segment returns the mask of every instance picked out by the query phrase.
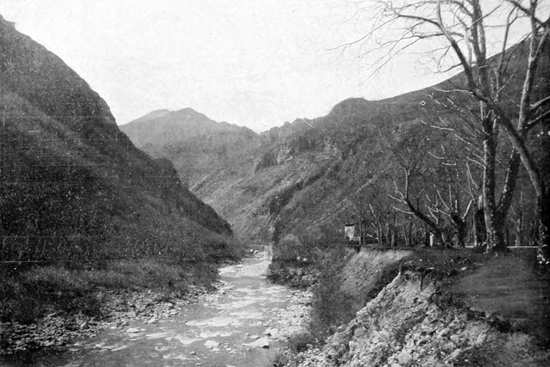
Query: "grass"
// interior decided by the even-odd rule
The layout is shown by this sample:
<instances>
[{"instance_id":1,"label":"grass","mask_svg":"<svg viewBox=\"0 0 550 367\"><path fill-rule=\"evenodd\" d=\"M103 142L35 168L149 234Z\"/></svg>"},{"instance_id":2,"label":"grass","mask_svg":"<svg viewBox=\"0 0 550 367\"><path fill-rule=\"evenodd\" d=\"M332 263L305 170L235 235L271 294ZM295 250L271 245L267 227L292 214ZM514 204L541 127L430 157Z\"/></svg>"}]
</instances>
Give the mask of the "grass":
<instances>
[{"instance_id":1,"label":"grass","mask_svg":"<svg viewBox=\"0 0 550 367\"><path fill-rule=\"evenodd\" d=\"M444 307L449 305L467 308L480 317L482 317L503 331L521 331L534 336L542 345L550 345L550 272L536 264L536 252L532 249L516 249L505 253L493 254L479 253L472 249L418 249L401 263L401 267L422 273L440 282L440 293L438 302Z\"/></svg>"},{"instance_id":2,"label":"grass","mask_svg":"<svg viewBox=\"0 0 550 367\"><path fill-rule=\"evenodd\" d=\"M534 336L543 344L550 345L550 274L537 267L535 253L525 249L496 255L479 253L472 249L440 249L420 248L413 250L401 251L385 250L367 250L355 255L340 251L329 251L312 265L315 269L316 278L313 288L312 311L308 337L300 336L297 345L301 339L322 341L336 329L351 320L357 311L395 277L399 271L409 270L421 273L428 279L435 280L440 284L440 292L437 301L443 307L451 306L466 307L503 330L518 330ZM288 264L277 271L279 275L288 273Z\"/></svg>"},{"instance_id":3,"label":"grass","mask_svg":"<svg viewBox=\"0 0 550 367\"><path fill-rule=\"evenodd\" d=\"M481 265L459 277L450 287L450 291L455 295L460 297L469 308L505 320L511 329L523 331L536 337L543 344L550 345L550 274L537 268L533 254L509 253L496 257L490 257Z\"/></svg>"},{"instance_id":4,"label":"grass","mask_svg":"<svg viewBox=\"0 0 550 367\"><path fill-rule=\"evenodd\" d=\"M519 331L534 337L535 342L544 348L550 346L550 273L537 266L535 252L524 248L500 254L484 254L472 249L442 249L419 248L412 250L364 250L357 254L328 252L314 264L317 276L313 292L311 319L307 332L295 336L289 339L286 349L278 355L275 366L296 366L302 357L300 353L309 348L323 346L328 336L350 321L364 304L376 296L380 290L393 280L399 271L411 271L421 274L424 282L436 281L439 289L433 300L442 308L465 308L469 317L487 322L502 332ZM491 345L487 345L478 350L474 348L465 352L462 365L484 365L491 361L505 361L513 356L490 355ZM413 323L404 323L399 332L404 338Z\"/></svg>"},{"instance_id":5,"label":"grass","mask_svg":"<svg viewBox=\"0 0 550 367\"><path fill-rule=\"evenodd\" d=\"M202 263L184 265L165 262L154 259L133 260L107 262L100 268L78 268L74 269L64 266L43 266L33 267L25 270L4 268L0 269L0 276L3 280L0 284L0 320L30 323L51 312L60 312L70 314L81 312L89 316L102 317L101 308L105 290L128 290L151 289L179 295L185 294L191 285L208 287L216 278L217 273L214 265Z\"/></svg>"}]
</instances>

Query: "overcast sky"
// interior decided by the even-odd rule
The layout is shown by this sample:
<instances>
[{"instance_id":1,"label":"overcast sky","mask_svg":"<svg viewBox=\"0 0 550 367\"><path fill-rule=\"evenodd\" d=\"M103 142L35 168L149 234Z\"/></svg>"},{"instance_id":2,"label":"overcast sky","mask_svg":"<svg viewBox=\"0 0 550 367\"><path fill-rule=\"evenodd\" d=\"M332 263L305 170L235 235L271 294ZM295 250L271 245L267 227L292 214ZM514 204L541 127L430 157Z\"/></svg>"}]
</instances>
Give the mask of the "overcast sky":
<instances>
[{"instance_id":1,"label":"overcast sky","mask_svg":"<svg viewBox=\"0 0 550 367\"><path fill-rule=\"evenodd\" d=\"M246 126L258 131L301 117L316 117L326 114L334 104L348 97L383 98L426 86L444 78L411 57L400 57L373 77L358 48L343 52L334 48L359 37L367 28L362 17L357 17L359 1L326 0L42 0L0 0L0 13L7 19L15 22L18 30L30 36L58 55L84 78L109 104L120 125L156 109L177 109L191 107L218 121L222 120Z\"/></svg>"}]
</instances>

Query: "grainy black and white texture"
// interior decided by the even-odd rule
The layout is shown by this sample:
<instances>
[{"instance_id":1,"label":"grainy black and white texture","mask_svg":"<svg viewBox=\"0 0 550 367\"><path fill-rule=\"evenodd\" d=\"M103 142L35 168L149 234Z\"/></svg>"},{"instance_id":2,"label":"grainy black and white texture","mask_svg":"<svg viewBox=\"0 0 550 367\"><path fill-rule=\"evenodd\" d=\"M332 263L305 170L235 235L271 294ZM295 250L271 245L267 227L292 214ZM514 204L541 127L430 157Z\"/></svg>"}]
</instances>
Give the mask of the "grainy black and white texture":
<instances>
[{"instance_id":1,"label":"grainy black and white texture","mask_svg":"<svg viewBox=\"0 0 550 367\"><path fill-rule=\"evenodd\" d=\"M61 47L58 22L51 26L51 37L44 33L46 18L32 15L45 5L8 0L0 11L0 366L38 365L297 366L547 366L550 362L550 19L546 2L505 0L340 2L282 1L190 4L136 2L124 15L123 0L110 5L56 2L45 14L56 12L76 29ZM424 73L411 70L422 61Z\"/></svg>"}]
</instances>

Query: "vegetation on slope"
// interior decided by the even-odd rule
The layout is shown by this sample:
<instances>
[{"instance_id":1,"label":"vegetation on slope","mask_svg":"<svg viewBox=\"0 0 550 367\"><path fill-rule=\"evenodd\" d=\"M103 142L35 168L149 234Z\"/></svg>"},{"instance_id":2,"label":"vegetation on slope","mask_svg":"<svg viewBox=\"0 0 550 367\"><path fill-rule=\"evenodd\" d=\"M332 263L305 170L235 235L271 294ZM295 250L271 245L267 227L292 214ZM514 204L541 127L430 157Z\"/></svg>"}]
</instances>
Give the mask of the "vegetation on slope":
<instances>
[{"instance_id":1,"label":"vegetation on slope","mask_svg":"<svg viewBox=\"0 0 550 367\"><path fill-rule=\"evenodd\" d=\"M309 120L301 119L270 130L253 139L249 145L242 141L242 154L223 154L223 166L212 165L201 171L201 181L192 185L194 192L230 221L236 233L249 242L275 243L275 261L280 251L276 247L289 247L282 243L287 235L294 235L292 252L295 256L309 258L312 244L343 238L342 228L345 223L366 220L370 240L381 246L407 246L429 244L429 234L437 229L437 239L447 245L462 246L466 243L483 244L482 231L475 230L473 218L481 213L478 204L482 171L478 164L479 148L465 142L466 137L453 130L474 113L477 102L463 93L441 92L464 84L464 75L460 74L436 86L379 101L368 101L358 98L348 99L336 105L327 116ZM537 239L534 204L535 196L524 171L520 169L518 181L506 222L506 238L510 243L533 244ZM171 144L155 142L149 149L156 156L163 156L176 161L185 161L186 157L201 153L200 146L208 145L205 138L188 133L197 143L190 143L184 131L179 143ZM519 92L521 71L524 66L525 43L509 50L509 73L512 78L502 93L504 100L514 101ZM496 174L497 186L503 187L511 150L505 136L500 135ZM547 73L549 52L544 52L536 81L535 95L542 96L548 91ZM408 193L411 201L437 225L431 227L410 212L404 203L405 170L408 170ZM544 148L549 138L533 129L530 137L536 159L545 159ZM502 102L510 116L516 113L515 104ZM186 176L186 167L177 167L180 176ZM166 115L148 121L162 122ZM442 121L446 121L447 128L438 128ZM180 125L186 126L183 117Z\"/></svg>"},{"instance_id":2,"label":"vegetation on slope","mask_svg":"<svg viewBox=\"0 0 550 367\"><path fill-rule=\"evenodd\" d=\"M101 287L145 287L155 285L148 277L167 265L157 276L173 279L169 273L182 274L182 283L191 284L190 270L195 266L240 256L240 248L228 223L184 187L171 163L166 160L155 160L136 148L118 128L105 102L73 71L56 56L26 36L17 32L12 24L0 18L0 238L0 279L0 319L30 322L52 310L75 312L82 306L93 314L95 295ZM150 262L156 268L152 272L128 270L132 265L119 266L121 261Z\"/></svg>"}]
</instances>

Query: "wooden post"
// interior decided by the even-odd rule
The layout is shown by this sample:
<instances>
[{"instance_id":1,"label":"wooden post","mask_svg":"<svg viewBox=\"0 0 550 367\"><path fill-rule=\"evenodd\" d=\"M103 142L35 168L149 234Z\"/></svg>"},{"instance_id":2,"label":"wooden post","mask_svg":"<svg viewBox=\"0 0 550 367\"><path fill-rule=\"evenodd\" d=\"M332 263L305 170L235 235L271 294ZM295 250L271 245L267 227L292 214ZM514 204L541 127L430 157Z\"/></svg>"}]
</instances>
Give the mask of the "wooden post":
<instances>
[{"instance_id":1,"label":"wooden post","mask_svg":"<svg viewBox=\"0 0 550 367\"><path fill-rule=\"evenodd\" d=\"M367 243L367 225L366 221L363 221L363 245L366 245Z\"/></svg>"},{"instance_id":2,"label":"wooden post","mask_svg":"<svg viewBox=\"0 0 550 367\"><path fill-rule=\"evenodd\" d=\"M362 220L360 220L359 225L359 230L360 244L361 248L364 244L364 232L363 225L364 221Z\"/></svg>"}]
</instances>

